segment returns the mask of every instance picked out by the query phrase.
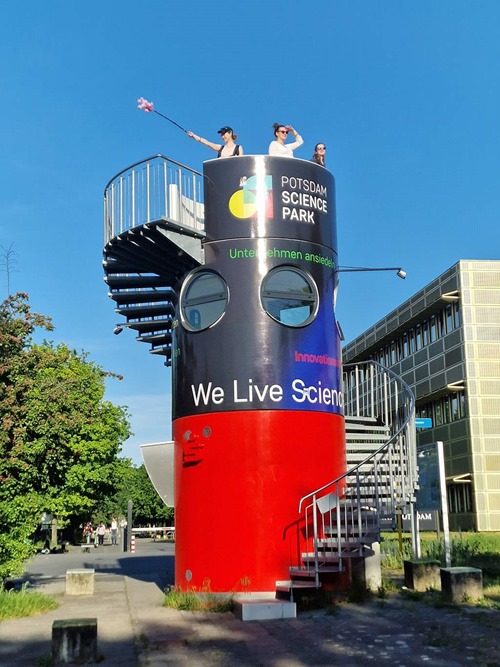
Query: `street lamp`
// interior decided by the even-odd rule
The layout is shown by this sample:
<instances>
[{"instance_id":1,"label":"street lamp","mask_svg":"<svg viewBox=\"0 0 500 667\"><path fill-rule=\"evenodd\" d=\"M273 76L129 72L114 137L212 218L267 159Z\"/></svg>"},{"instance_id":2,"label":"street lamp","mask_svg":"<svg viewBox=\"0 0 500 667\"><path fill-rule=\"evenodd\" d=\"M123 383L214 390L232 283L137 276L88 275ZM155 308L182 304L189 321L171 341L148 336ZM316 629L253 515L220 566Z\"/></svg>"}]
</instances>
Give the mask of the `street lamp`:
<instances>
[{"instance_id":1,"label":"street lamp","mask_svg":"<svg viewBox=\"0 0 500 667\"><path fill-rule=\"evenodd\" d=\"M337 268L337 272L362 272L385 271L396 271L396 275L401 279L405 279L407 274L401 267L343 267L341 266Z\"/></svg>"},{"instance_id":2,"label":"street lamp","mask_svg":"<svg viewBox=\"0 0 500 667\"><path fill-rule=\"evenodd\" d=\"M116 324L113 330L114 335L119 335L125 328L129 328L131 323L127 322L122 322Z\"/></svg>"}]
</instances>

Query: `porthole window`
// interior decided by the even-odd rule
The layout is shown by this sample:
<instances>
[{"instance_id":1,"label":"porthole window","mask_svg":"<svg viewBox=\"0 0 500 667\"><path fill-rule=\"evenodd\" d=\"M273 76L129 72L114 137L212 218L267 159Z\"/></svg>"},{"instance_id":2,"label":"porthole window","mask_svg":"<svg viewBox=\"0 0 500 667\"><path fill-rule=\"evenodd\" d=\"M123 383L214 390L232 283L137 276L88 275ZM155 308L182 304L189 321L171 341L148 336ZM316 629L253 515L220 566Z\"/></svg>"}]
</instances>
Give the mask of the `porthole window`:
<instances>
[{"instance_id":1,"label":"porthole window","mask_svg":"<svg viewBox=\"0 0 500 667\"><path fill-rule=\"evenodd\" d=\"M300 270L290 267L274 269L264 278L261 289L261 299L264 310L275 320L285 325L294 327L303 326L309 323L316 315L318 303L318 294L316 286L312 278Z\"/></svg>"},{"instance_id":2,"label":"porthole window","mask_svg":"<svg viewBox=\"0 0 500 667\"><path fill-rule=\"evenodd\" d=\"M228 301L228 288L224 280L215 272L203 270L193 273L186 280L181 291L180 304L181 321L184 327L192 331L200 331L213 325L222 317L226 309Z\"/></svg>"}]
</instances>

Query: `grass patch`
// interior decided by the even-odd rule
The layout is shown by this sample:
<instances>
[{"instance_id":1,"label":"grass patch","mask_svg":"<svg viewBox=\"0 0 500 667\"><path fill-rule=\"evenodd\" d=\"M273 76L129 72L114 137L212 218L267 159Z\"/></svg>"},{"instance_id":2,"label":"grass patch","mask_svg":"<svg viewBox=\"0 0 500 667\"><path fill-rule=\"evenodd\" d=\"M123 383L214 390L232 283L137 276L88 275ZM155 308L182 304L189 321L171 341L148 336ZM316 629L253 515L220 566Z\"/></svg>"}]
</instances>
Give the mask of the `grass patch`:
<instances>
[{"instance_id":1,"label":"grass patch","mask_svg":"<svg viewBox=\"0 0 500 667\"><path fill-rule=\"evenodd\" d=\"M55 609L59 606L57 601L54 597L45 595L38 592L29 591L25 585L20 591L0 589L0 620L5 620L32 616L48 612Z\"/></svg>"},{"instance_id":2,"label":"grass patch","mask_svg":"<svg viewBox=\"0 0 500 667\"><path fill-rule=\"evenodd\" d=\"M164 606L184 611L206 611L214 613L224 613L232 610L233 604L233 595L217 594L210 592L208 584L199 589L193 588L183 591L173 587L166 591L163 607Z\"/></svg>"},{"instance_id":3,"label":"grass patch","mask_svg":"<svg viewBox=\"0 0 500 667\"><path fill-rule=\"evenodd\" d=\"M479 568L483 573L483 577L500 582L500 533L456 533L451 535L450 545L452 566L467 566ZM403 568L403 561L413 559L410 539L405 536L402 541L402 548L400 548L398 536L392 533L383 533L381 545L382 566L383 570L397 570ZM437 539L436 533L421 533L421 558L439 560L441 567L445 565L444 539Z\"/></svg>"},{"instance_id":4,"label":"grass patch","mask_svg":"<svg viewBox=\"0 0 500 667\"><path fill-rule=\"evenodd\" d=\"M483 574L483 600L470 604L491 609L500 609L500 533L451 533L451 566L469 566L481 569ZM453 608L453 605L442 600L440 593L436 591L428 591L424 594L404 589L401 577L404 560L414 560L411 549L411 541L407 536L403 537L401 550L397 533L384 533L381 541L382 567L382 586L378 597L384 599L388 594L401 589L401 595L408 600L418 600L436 607ZM436 560L443 566L445 565L444 541L437 538L436 533L421 533L421 558ZM468 600L462 601L468 605Z\"/></svg>"}]
</instances>

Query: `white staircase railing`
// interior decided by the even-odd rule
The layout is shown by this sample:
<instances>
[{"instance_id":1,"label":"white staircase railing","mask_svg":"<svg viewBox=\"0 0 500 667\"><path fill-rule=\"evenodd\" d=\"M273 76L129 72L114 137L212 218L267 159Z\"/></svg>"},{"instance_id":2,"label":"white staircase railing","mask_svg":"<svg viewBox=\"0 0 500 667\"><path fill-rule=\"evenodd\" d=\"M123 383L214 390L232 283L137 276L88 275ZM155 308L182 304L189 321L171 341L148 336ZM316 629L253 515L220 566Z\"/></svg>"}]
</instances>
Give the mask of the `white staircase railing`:
<instances>
[{"instance_id":1,"label":"white staircase railing","mask_svg":"<svg viewBox=\"0 0 500 667\"><path fill-rule=\"evenodd\" d=\"M105 245L114 237L134 227L166 218L174 222L203 233L204 225L203 186L203 175L165 156L158 154L135 163L120 172L109 181L104 190L104 239Z\"/></svg>"},{"instance_id":2,"label":"white staircase railing","mask_svg":"<svg viewBox=\"0 0 500 667\"><path fill-rule=\"evenodd\" d=\"M343 559L355 555L363 556L364 548L379 539L381 518L396 518L397 514L409 512L413 517L414 494L418 484L414 398L411 388L396 375L376 362L344 365L343 380L345 414L351 418L364 419L386 427L388 435L385 443L341 476L302 498L299 504L299 511L307 545L313 546L313 551L302 556L302 564L292 569L300 578L301 572L307 576L314 575L316 588L320 586L321 569L326 572L334 566L340 571L345 570Z\"/></svg>"}]
</instances>

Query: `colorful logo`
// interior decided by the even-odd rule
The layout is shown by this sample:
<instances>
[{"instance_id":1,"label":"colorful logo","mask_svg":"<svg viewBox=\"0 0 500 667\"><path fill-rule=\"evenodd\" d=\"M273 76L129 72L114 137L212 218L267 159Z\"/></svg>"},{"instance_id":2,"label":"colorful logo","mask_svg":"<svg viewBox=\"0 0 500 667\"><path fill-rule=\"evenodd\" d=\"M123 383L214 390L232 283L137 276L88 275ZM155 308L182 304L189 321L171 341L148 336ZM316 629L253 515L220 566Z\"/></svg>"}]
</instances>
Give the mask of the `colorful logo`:
<instances>
[{"instance_id":1,"label":"colorful logo","mask_svg":"<svg viewBox=\"0 0 500 667\"><path fill-rule=\"evenodd\" d=\"M256 217L262 212L266 218L273 218L272 176L263 174L263 176L242 177L240 181L240 189L233 193L229 200L229 209L232 215L240 219L244 219Z\"/></svg>"}]
</instances>

